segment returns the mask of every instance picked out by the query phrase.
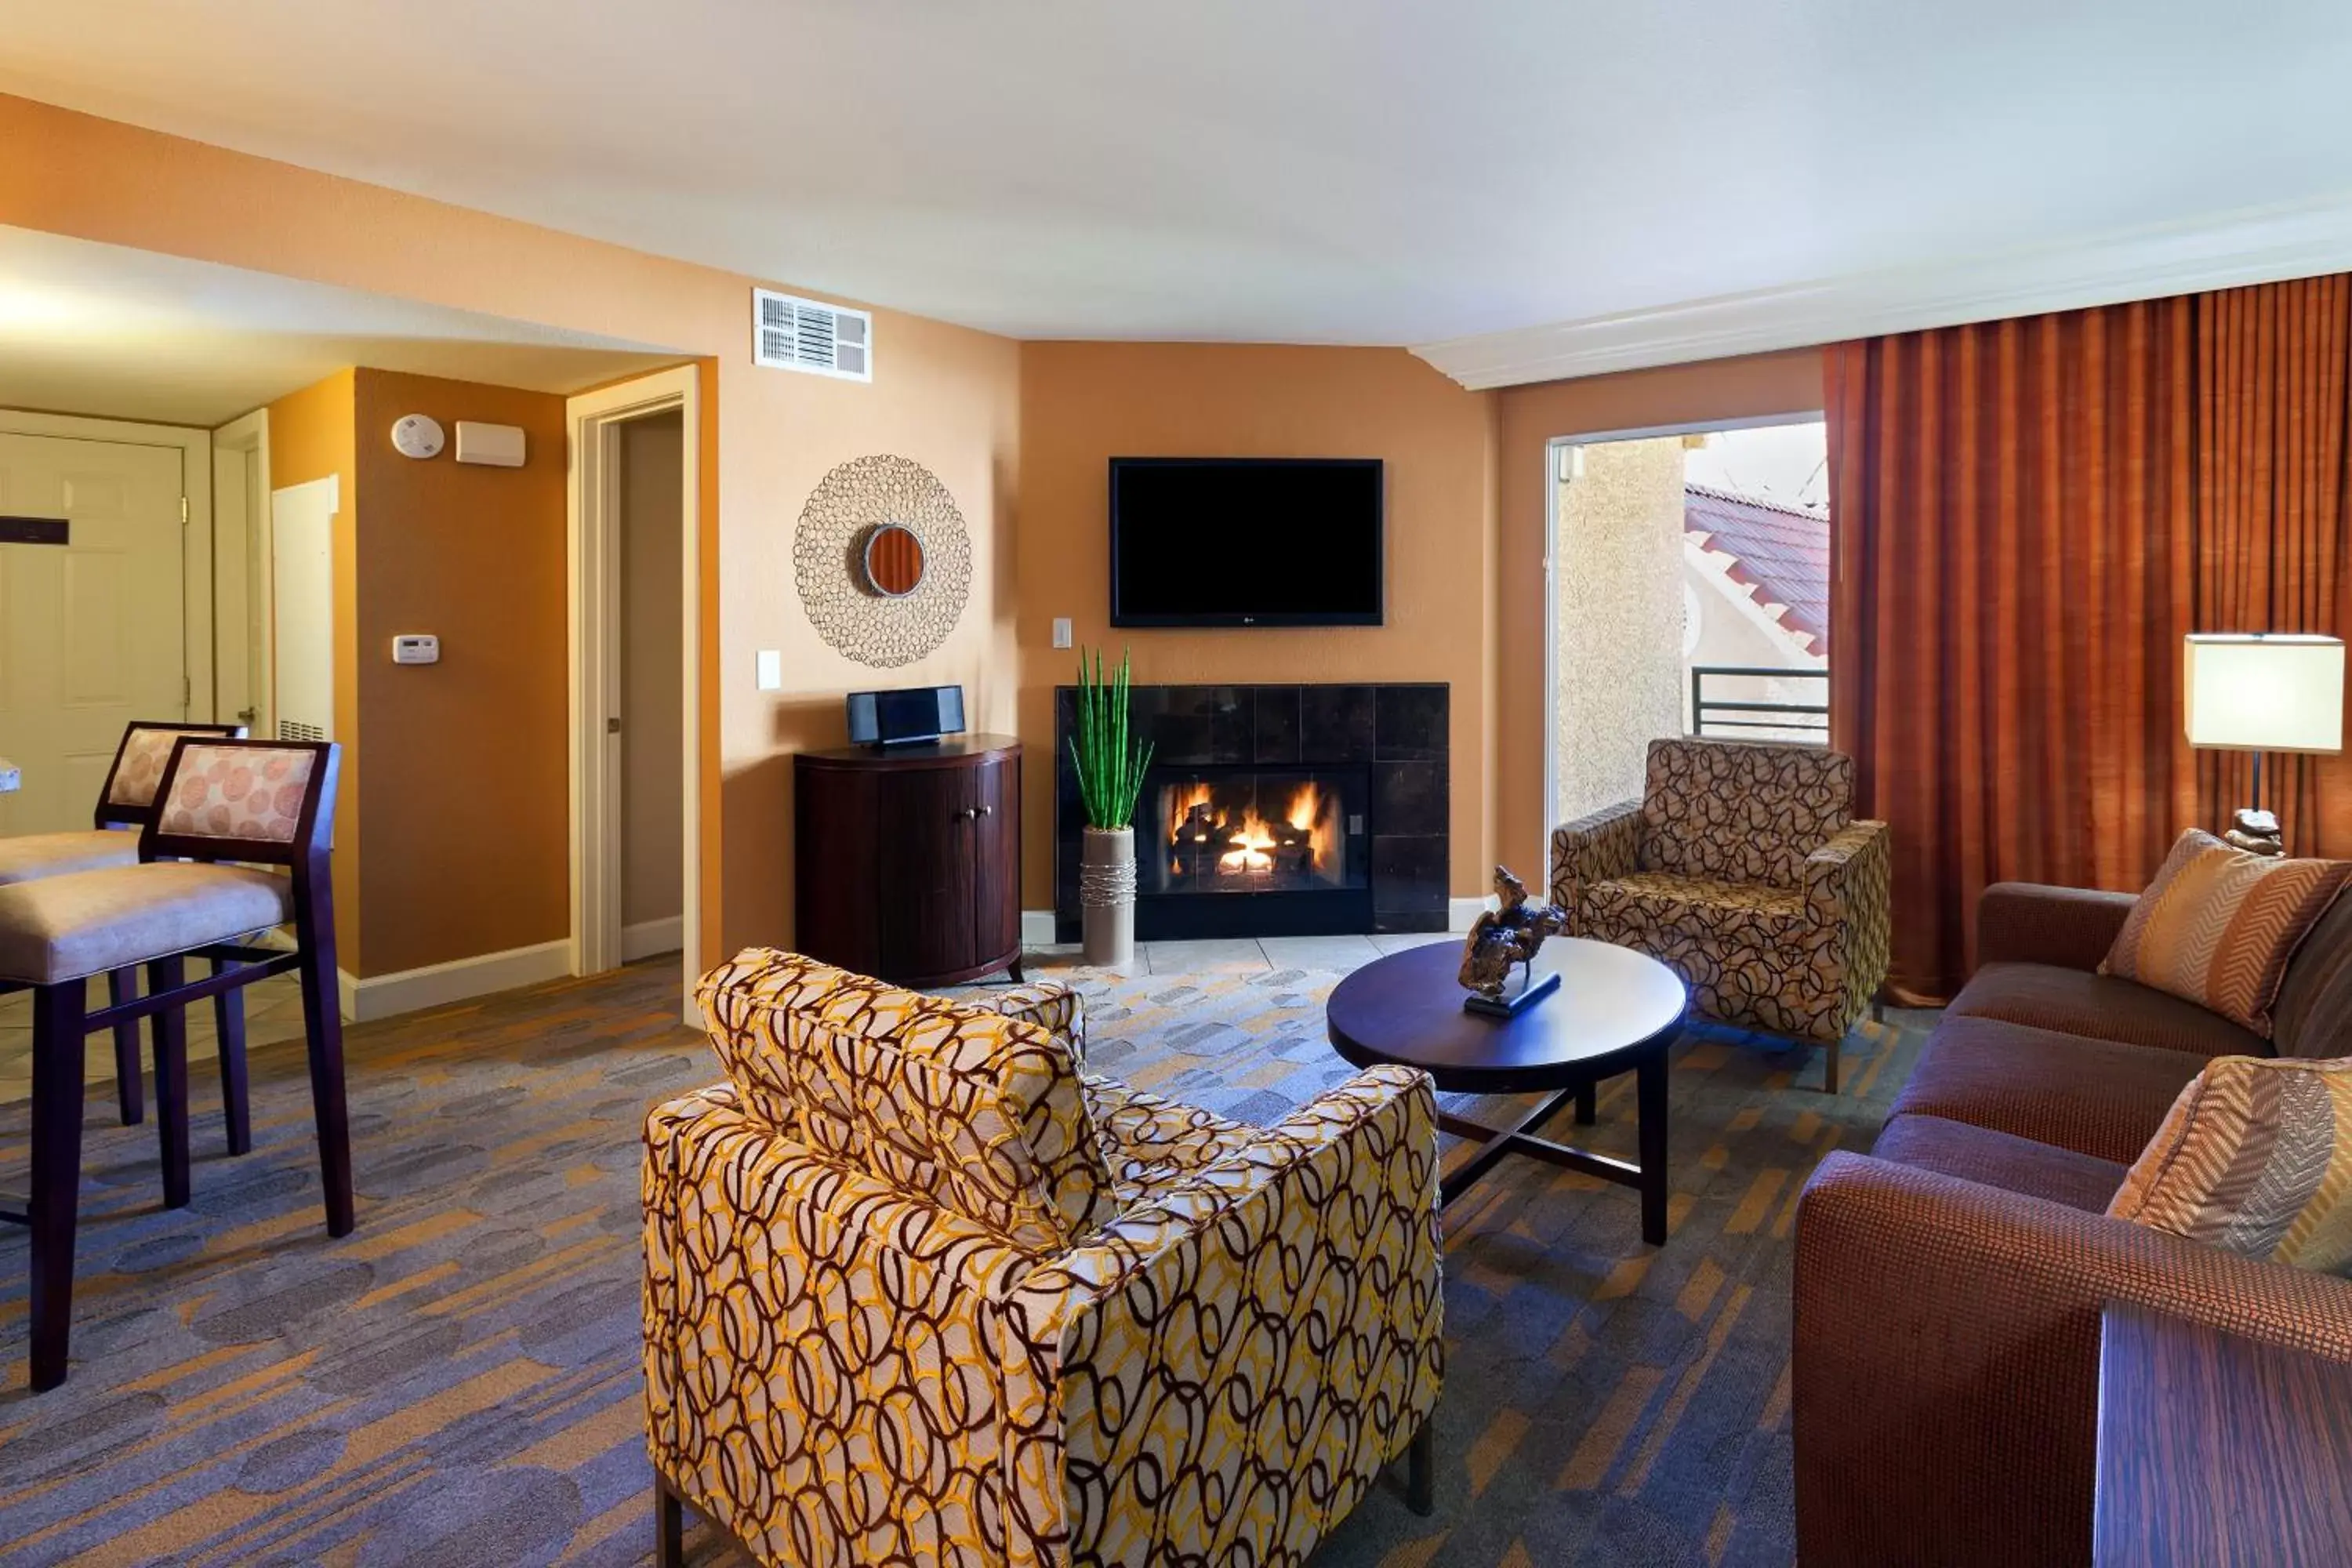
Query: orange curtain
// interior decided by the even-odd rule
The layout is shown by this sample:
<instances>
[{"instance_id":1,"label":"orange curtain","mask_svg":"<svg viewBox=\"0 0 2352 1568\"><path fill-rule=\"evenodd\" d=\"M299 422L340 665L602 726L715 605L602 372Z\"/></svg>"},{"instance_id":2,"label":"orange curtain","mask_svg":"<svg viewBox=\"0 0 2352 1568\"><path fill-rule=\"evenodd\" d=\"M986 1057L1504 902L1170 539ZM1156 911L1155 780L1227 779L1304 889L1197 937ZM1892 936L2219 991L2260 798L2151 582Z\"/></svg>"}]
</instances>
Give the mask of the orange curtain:
<instances>
[{"instance_id":1,"label":"orange curtain","mask_svg":"<svg viewBox=\"0 0 2352 1568\"><path fill-rule=\"evenodd\" d=\"M2352 372L2352 279L2339 276L1854 342L1831 350L1825 374L1833 508L1832 736L1856 759L1861 805L1895 830L1895 989L1913 1001L1947 997L1974 966L1973 905L1985 885L2005 879L2137 889L2183 826L2215 826L2245 797L2249 758L2189 751L2181 736L2181 637L2190 630L2311 630L2340 634L2347 513L2347 372ZM2352 774L2333 759L2273 763L2280 788L2264 785L2300 853L2352 851Z\"/></svg>"}]
</instances>

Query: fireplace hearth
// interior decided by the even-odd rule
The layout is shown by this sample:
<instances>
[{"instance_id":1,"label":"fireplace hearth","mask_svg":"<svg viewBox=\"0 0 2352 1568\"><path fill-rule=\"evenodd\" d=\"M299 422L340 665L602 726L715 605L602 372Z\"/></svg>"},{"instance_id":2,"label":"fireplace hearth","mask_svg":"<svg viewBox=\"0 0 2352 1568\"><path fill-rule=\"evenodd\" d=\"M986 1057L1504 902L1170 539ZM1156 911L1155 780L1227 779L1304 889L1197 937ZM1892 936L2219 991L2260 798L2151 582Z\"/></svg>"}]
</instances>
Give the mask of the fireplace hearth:
<instances>
[{"instance_id":1,"label":"fireplace hearth","mask_svg":"<svg viewBox=\"0 0 2352 1568\"><path fill-rule=\"evenodd\" d=\"M1447 689L1443 686L1302 686L1139 687L1131 691L1131 725L1156 747L1136 812L1137 934L1142 940L1444 930L1447 907ZM1067 752L1073 694L1057 692L1056 938L1074 942L1081 929L1076 883L1083 812Z\"/></svg>"}]
</instances>

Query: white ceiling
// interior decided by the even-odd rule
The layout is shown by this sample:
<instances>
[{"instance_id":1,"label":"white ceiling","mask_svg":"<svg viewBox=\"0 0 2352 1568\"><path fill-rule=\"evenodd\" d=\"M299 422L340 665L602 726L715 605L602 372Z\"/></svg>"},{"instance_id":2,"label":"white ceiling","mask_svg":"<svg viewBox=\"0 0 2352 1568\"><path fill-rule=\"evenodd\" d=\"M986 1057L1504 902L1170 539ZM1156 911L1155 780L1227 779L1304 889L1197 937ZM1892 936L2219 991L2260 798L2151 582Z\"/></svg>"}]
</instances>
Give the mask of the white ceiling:
<instances>
[{"instance_id":1,"label":"white ceiling","mask_svg":"<svg viewBox=\"0 0 2352 1568\"><path fill-rule=\"evenodd\" d=\"M2352 205L2352 5L2301 0L2236 9L2200 0L1201 0L1179 6L1040 0L955 5L919 0L246 0L227 8L168 0L0 0L0 89L671 255L1015 334L1413 343L1876 278L1899 296L1916 272L2161 229L2169 237L2276 206Z\"/></svg>"},{"instance_id":2,"label":"white ceiling","mask_svg":"<svg viewBox=\"0 0 2352 1568\"><path fill-rule=\"evenodd\" d=\"M639 345L119 247L0 226L0 406L214 427L347 365L357 364L567 394L677 358Z\"/></svg>"}]
</instances>

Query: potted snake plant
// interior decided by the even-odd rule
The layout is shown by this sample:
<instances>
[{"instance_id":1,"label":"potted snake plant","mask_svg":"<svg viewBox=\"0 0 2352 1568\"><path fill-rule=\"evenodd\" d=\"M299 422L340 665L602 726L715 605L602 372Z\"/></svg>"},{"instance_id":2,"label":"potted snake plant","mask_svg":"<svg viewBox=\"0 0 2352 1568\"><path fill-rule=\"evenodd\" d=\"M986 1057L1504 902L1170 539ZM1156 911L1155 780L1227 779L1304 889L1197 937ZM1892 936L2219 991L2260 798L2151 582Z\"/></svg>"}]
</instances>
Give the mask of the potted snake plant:
<instances>
[{"instance_id":1,"label":"potted snake plant","mask_svg":"<svg viewBox=\"0 0 2352 1568\"><path fill-rule=\"evenodd\" d=\"M1085 960L1092 965L1121 965L1132 962L1136 879L1133 816L1153 748L1129 734L1130 662L1127 651L1112 677L1106 681L1100 649L1080 653L1074 732L1069 742L1087 818L1080 869Z\"/></svg>"}]
</instances>

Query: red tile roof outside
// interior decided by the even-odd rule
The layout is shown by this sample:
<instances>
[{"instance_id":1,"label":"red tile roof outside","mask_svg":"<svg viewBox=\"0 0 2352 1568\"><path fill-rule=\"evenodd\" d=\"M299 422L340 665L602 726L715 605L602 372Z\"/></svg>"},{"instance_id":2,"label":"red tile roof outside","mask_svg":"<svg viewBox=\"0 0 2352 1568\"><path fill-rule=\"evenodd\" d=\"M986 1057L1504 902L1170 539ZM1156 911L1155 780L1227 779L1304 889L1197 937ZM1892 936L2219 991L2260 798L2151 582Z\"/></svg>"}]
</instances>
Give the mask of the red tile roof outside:
<instances>
[{"instance_id":1,"label":"red tile roof outside","mask_svg":"<svg viewBox=\"0 0 2352 1568\"><path fill-rule=\"evenodd\" d=\"M1826 516L1696 485L1685 485L1685 531L1703 536L1706 548L1733 558L1727 574L1736 583L1753 587L1758 604L1785 605L1780 621L1790 630L1811 635L1809 651L1826 658L1828 651L1829 521Z\"/></svg>"}]
</instances>

